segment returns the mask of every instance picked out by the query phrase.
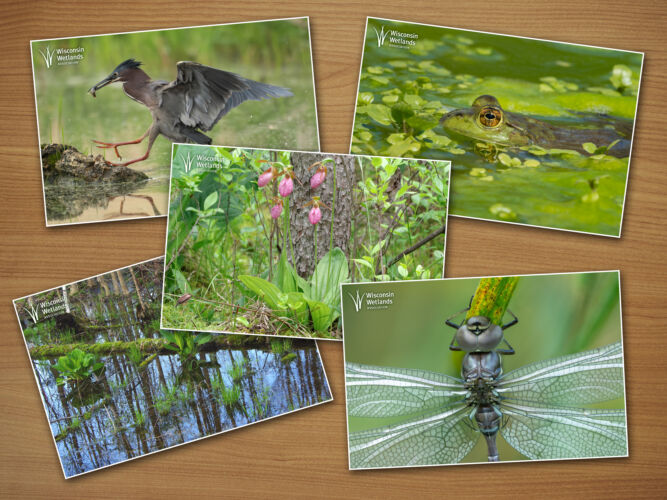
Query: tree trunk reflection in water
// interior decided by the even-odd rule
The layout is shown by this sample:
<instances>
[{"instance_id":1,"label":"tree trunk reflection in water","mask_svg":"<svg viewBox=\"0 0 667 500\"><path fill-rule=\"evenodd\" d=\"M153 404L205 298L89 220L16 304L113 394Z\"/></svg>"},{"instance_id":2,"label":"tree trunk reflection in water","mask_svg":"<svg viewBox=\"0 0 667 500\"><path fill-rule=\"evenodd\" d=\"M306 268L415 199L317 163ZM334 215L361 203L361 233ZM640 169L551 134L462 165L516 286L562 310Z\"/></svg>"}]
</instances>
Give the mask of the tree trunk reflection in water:
<instances>
[{"instance_id":1,"label":"tree trunk reflection in water","mask_svg":"<svg viewBox=\"0 0 667 500\"><path fill-rule=\"evenodd\" d=\"M54 433L63 432L65 437L57 443L67 475L75 474L209 435L318 402L326 391L314 381L320 380L322 368L314 348L293 349L297 357L282 363L281 356L266 350L226 348L196 355L199 366L192 369L188 380L178 381L184 370L177 355L160 355L139 371L124 354L103 357L106 369L97 382L108 399L103 406L88 405L77 409L72 406L63 387L54 384L56 374L42 368L38 379L42 385L53 387L53 391L46 393L57 397L57 405L50 397L46 407L54 419L82 414L90 410L88 420L82 419L80 427L68 430L70 419L54 424ZM222 404L221 389L231 390L235 384L240 389L239 404L235 406ZM230 374L232 368L243 366L243 376L234 383ZM236 411L246 414L242 419Z\"/></svg>"},{"instance_id":2,"label":"tree trunk reflection in water","mask_svg":"<svg viewBox=\"0 0 667 500\"><path fill-rule=\"evenodd\" d=\"M165 447L161 428L160 427L155 407L150 378L148 369L146 369L141 371L141 375L140 377L142 388L145 398L149 418L153 431L153 435L158 449L161 449Z\"/></svg>"}]
</instances>

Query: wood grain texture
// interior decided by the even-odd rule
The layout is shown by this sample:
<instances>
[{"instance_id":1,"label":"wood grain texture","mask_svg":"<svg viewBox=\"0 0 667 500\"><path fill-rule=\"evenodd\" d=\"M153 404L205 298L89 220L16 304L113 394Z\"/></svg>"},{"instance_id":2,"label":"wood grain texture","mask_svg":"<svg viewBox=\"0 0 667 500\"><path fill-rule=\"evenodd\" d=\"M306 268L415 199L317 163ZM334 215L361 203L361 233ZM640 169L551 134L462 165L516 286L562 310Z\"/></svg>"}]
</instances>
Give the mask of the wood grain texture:
<instances>
[{"instance_id":1,"label":"wood grain texture","mask_svg":"<svg viewBox=\"0 0 667 500\"><path fill-rule=\"evenodd\" d=\"M661 0L603 2L516 0L493 3L470 1L297 2L289 1L254 2L167 2L112 1L84 4L73 1L45 2L1 2L0 151L3 190L0 199L0 325L0 411L3 433L0 449L0 495L5 497L100 498L217 496L232 497L492 497L664 498L667 490L667 416L666 253L667 235L666 216L667 169L664 164L667 55L667 3ZM447 276L621 269L629 424L630 458L358 472L348 472L341 344L320 342L335 402L70 480L64 481L11 303L13 298L160 255L164 247L165 219L45 229L28 40L33 39L261 19L310 15L322 151L348 152L366 15L643 51L646 55L622 239L614 239L455 218L450 219L447 246ZM481 250L470 243L476 241L485 242Z\"/></svg>"}]
</instances>

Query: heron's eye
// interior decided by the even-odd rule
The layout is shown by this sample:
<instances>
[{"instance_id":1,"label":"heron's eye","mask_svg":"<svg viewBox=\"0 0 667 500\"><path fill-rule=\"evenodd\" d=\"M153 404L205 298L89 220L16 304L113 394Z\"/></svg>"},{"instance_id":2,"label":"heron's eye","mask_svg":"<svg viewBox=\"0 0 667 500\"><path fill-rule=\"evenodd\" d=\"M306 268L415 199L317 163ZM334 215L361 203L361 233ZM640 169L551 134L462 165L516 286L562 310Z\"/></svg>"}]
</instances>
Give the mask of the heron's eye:
<instances>
[{"instance_id":1,"label":"heron's eye","mask_svg":"<svg viewBox=\"0 0 667 500\"><path fill-rule=\"evenodd\" d=\"M502 111L496 108L486 107L481 110L478 117L479 122L482 126L492 128L497 126L501 123L502 119Z\"/></svg>"}]
</instances>

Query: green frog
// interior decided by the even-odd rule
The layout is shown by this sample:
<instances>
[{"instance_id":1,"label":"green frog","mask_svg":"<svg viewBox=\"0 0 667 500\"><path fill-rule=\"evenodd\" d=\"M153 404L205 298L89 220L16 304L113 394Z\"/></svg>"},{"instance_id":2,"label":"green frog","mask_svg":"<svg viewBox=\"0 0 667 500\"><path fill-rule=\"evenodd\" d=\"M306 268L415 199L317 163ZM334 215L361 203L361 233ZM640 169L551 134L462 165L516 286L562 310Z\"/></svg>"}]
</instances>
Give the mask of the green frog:
<instances>
[{"instance_id":1,"label":"green frog","mask_svg":"<svg viewBox=\"0 0 667 500\"><path fill-rule=\"evenodd\" d=\"M621 158L629 156L632 124L603 115L595 115L595 119L586 121L585 126L593 125L591 128L579 128L559 126L520 114L504 111L495 97L490 95L483 95L474 100L471 108L454 110L445 114L439 121L445 130L470 138L505 147L516 147L536 145L546 149L565 149L586 152L583 148L583 143L593 143L598 147L605 146L609 147L607 154Z\"/></svg>"}]
</instances>

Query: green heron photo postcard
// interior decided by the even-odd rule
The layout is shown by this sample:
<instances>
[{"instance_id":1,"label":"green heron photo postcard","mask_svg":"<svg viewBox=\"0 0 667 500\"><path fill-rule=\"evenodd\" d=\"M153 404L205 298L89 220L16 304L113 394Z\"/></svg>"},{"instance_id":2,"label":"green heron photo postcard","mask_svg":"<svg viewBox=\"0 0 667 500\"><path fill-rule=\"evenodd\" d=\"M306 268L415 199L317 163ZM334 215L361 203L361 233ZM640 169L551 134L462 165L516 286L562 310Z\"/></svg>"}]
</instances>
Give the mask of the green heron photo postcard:
<instances>
[{"instance_id":1,"label":"green heron photo postcard","mask_svg":"<svg viewBox=\"0 0 667 500\"><path fill-rule=\"evenodd\" d=\"M164 331L159 328L163 265L163 257L154 259L14 300L14 305L56 449L66 479L330 401L332 396L316 342L305 339L278 339L241 335L214 335L209 333Z\"/></svg>"},{"instance_id":2,"label":"green heron photo postcard","mask_svg":"<svg viewBox=\"0 0 667 500\"><path fill-rule=\"evenodd\" d=\"M296 151L173 144L161 327L174 330L189 329L212 332L341 340L339 287L341 283L441 278L444 271L450 165L448 161L410 159Z\"/></svg>"},{"instance_id":3,"label":"green heron photo postcard","mask_svg":"<svg viewBox=\"0 0 667 500\"><path fill-rule=\"evenodd\" d=\"M224 144L319 151L319 140L309 22L308 16L217 25L31 41L31 51L46 221L46 226L134 219L165 216L167 209L171 143Z\"/></svg>"},{"instance_id":4,"label":"green heron photo postcard","mask_svg":"<svg viewBox=\"0 0 667 500\"><path fill-rule=\"evenodd\" d=\"M480 463L628 457L628 449L619 271L409 281L342 285L341 289L347 419L350 470Z\"/></svg>"},{"instance_id":5,"label":"green heron photo postcard","mask_svg":"<svg viewBox=\"0 0 667 500\"><path fill-rule=\"evenodd\" d=\"M620 238L644 53L367 17L366 27L350 151L354 154L443 159L453 161L451 215Z\"/></svg>"}]
</instances>

